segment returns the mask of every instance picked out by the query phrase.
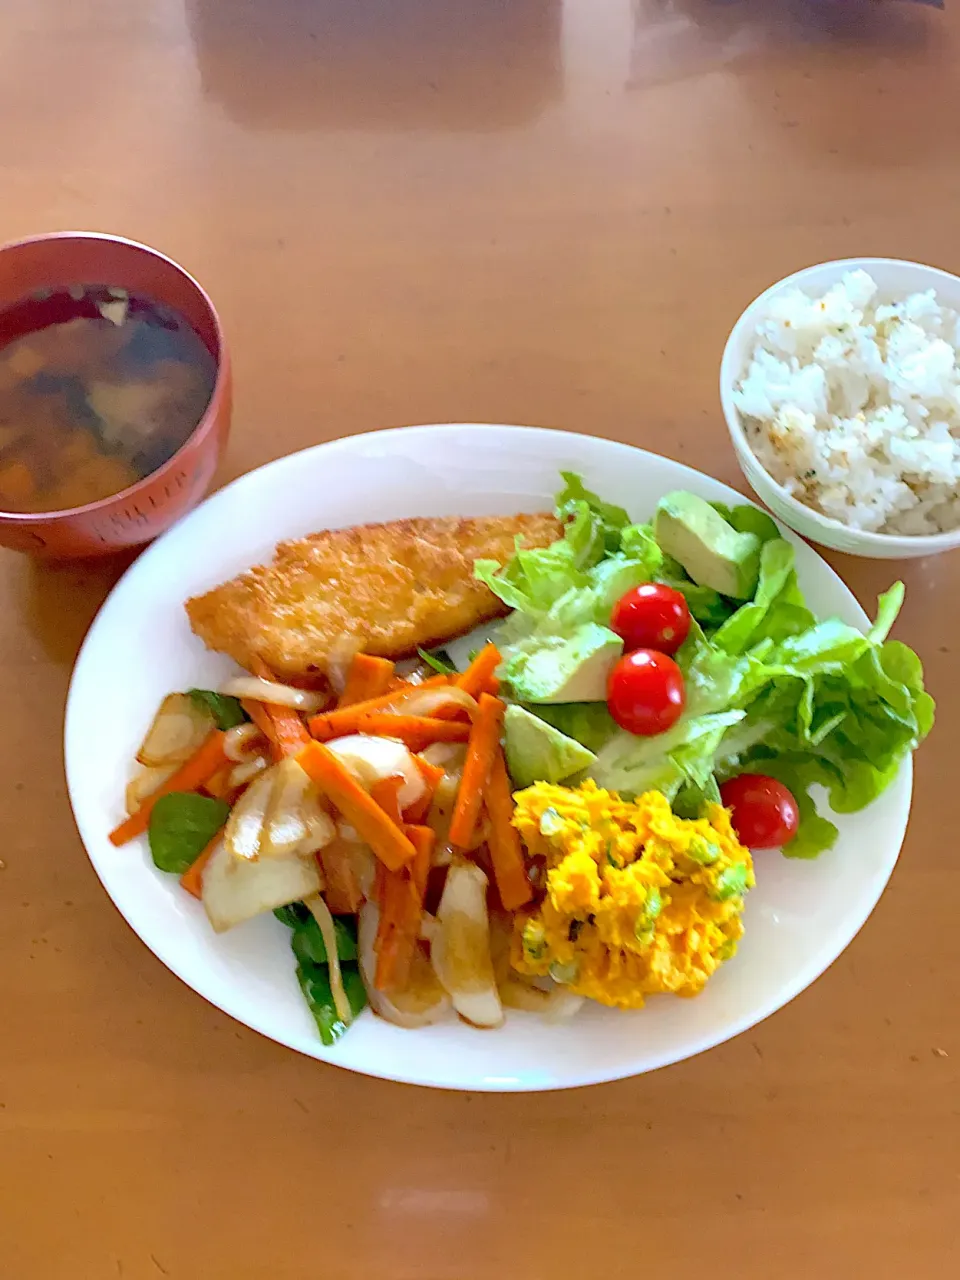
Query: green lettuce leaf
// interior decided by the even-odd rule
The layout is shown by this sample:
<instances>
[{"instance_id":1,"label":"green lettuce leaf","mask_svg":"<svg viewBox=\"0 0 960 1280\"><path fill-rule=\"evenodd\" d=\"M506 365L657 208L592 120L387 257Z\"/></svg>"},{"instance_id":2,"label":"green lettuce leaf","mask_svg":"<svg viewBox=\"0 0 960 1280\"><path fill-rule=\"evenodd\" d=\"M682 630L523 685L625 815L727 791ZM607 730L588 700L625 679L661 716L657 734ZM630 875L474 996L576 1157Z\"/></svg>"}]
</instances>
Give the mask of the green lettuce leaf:
<instances>
[{"instance_id":1,"label":"green lettuce leaf","mask_svg":"<svg viewBox=\"0 0 960 1280\"><path fill-rule=\"evenodd\" d=\"M586 505L592 517L598 521L602 530L607 551L617 551L621 543L621 530L630 523L628 513L621 507L605 502L584 487L582 477L573 472L561 471L561 477L566 484L557 497L555 505L556 514L562 521L576 514L582 505Z\"/></svg>"}]
</instances>

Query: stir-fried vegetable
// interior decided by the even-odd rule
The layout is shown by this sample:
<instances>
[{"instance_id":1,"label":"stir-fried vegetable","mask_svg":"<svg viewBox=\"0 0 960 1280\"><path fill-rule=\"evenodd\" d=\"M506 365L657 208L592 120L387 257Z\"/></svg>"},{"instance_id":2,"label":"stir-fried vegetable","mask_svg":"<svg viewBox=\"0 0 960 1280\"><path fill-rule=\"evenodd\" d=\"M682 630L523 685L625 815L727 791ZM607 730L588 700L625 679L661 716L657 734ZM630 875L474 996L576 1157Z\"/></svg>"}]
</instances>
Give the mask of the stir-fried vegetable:
<instances>
[{"instance_id":1,"label":"stir-fried vegetable","mask_svg":"<svg viewBox=\"0 0 960 1280\"><path fill-rule=\"evenodd\" d=\"M219 729L226 730L242 725L248 720L238 698L225 694L203 689L196 688L189 691L188 696L200 709L208 711Z\"/></svg>"},{"instance_id":2,"label":"stir-fried vegetable","mask_svg":"<svg viewBox=\"0 0 960 1280\"><path fill-rule=\"evenodd\" d=\"M224 687L225 692L238 700L253 700L275 707L283 707L313 713L323 706L325 700L324 695L281 684L269 678L262 678L258 676L238 676L228 681Z\"/></svg>"},{"instance_id":3,"label":"stir-fried vegetable","mask_svg":"<svg viewBox=\"0 0 960 1280\"><path fill-rule=\"evenodd\" d=\"M450 829L450 841L461 848L469 848L479 816L483 793L486 787L499 741L499 735L505 706L499 699L487 694L480 694L478 713L471 730L463 772Z\"/></svg>"},{"instance_id":4,"label":"stir-fried vegetable","mask_svg":"<svg viewBox=\"0 0 960 1280\"><path fill-rule=\"evenodd\" d=\"M125 793L125 806L128 815L133 815L141 806L147 798L157 792L164 783L175 773L179 766L175 763L143 768L128 783Z\"/></svg>"},{"instance_id":5,"label":"stir-fried vegetable","mask_svg":"<svg viewBox=\"0 0 960 1280\"><path fill-rule=\"evenodd\" d=\"M413 845L398 825L389 818L331 750L314 741L298 757L299 762L320 790L355 829L383 863L391 870L395 870L413 858L415 851Z\"/></svg>"},{"instance_id":6,"label":"stir-fried vegetable","mask_svg":"<svg viewBox=\"0 0 960 1280\"><path fill-rule=\"evenodd\" d=\"M356 966L351 964L342 967L342 983L350 1018L345 1020L338 1010L331 985L329 968L325 965L316 965L301 961L297 967L297 978L303 995L316 1023L322 1043L326 1046L331 1046L346 1033L352 1021L367 1005L367 994L364 983Z\"/></svg>"},{"instance_id":7,"label":"stir-fried vegetable","mask_svg":"<svg viewBox=\"0 0 960 1280\"><path fill-rule=\"evenodd\" d=\"M421 771L408 747L396 740L363 734L340 738L329 744L328 749L354 778L367 790L380 780L397 777L401 782L398 799L401 809L405 809L418 800L426 787Z\"/></svg>"},{"instance_id":8,"label":"stir-fried vegetable","mask_svg":"<svg viewBox=\"0 0 960 1280\"><path fill-rule=\"evenodd\" d=\"M208 862L222 842L222 832L218 831L199 855L182 874L179 882L182 888L197 900L202 900L203 875Z\"/></svg>"},{"instance_id":9,"label":"stir-fried vegetable","mask_svg":"<svg viewBox=\"0 0 960 1280\"><path fill-rule=\"evenodd\" d=\"M150 814L148 832L151 855L156 866L161 870L179 875L185 873L214 837L223 827L229 815L229 806L221 800L193 793L172 792L157 800Z\"/></svg>"},{"instance_id":10,"label":"stir-fried vegetable","mask_svg":"<svg viewBox=\"0 0 960 1280\"><path fill-rule=\"evenodd\" d=\"M202 903L213 927L218 932L222 932L258 915L295 901L301 901L321 891L322 883L319 869L315 858L302 858L295 854L250 861L235 858L225 843L218 844L208 861L202 875Z\"/></svg>"},{"instance_id":11,"label":"stir-fried vegetable","mask_svg":"<svg viewBox=\"0 0 960 1280\"><path fill-rule=\"evenodd\" d=\"M451 1001L438 979L423 947L415 947L407 982L403 989L393 992L381 991L376 985L377 956L375 946L380 930L380 912L375 902L366 902L360 911L358 921L359 965L371 1006L377 1014L393 1024L409 1029L414 1029L434 1024L447 1016L451 1007Z\"/></svg>"},{"instance_id":12,"label":"stir-fried vegetable","mask_svg":"<svg viewBox=\"0 0 960 1280\"><path fill-rule=\"evenodd\" d=\"M309 730L313 737L321 741L325 741L357 733L360 720L364 715L400 704L409 696L402 687L389 693L314 716L309 722ZM422 682L417 688L418 692L441 685L448 685L448 677L437 675Z\"/></svg>"},{"instance_id":13,"label":"stir-fried vegetable","mask_svg":"<svg viewBox=\"0 0 960 1280\"><path fill-rule=\"evenodd\" d=\"M476 1026L495 1027L503 1022L503 1013L492 964L489 923L486 900L487 876L473 863L457 862L450 866L437 914L439 927L431 945L432 963L440 983L448 993L458 1014Z\"/></svg>"},{"instance_id":14,"label":"stir-fried vegetable","mask_svg":"<svg viewBox=\"0 0 960 1280\"><path fill-rule=\"evenodd\" d=\"M208 709L195 703L189 696L182 694L170 694L163 701L137 753L137 759L141 764L152 767L183 763L200 747L210 732L212 725L212 719Z\"/></svg>"},{"instance_id":15,"label":"stir-fried vegetable","mask_svg":"<svg viewBox=\"0 0 960 1280\"><path fill-rule=\"evenodd\" d=\"M109 840L116 846L122 846L146 831L150 815L154 806L163 795L176 791L190 792L198 789L224 764L223 745L224 733L219 730L214 730L190 759L182 765L150 796L145 799L139 809L110 833Z\"/></svg>"},{"instance_id":16,"label":"stir-fried vegetable","mask_svg":"<svg viewBox=\"0 0 960 1280\"><path fill-rule=\"evenodd\" d=\"M337 704L340 709L384 695L391 687L394 681L395 664L387 659L359 653L353 657L347 676L346 683Z\"/></svg>"},{"instance_id":17,"label":"stir-fried vegetable","mask_svg":"<svg viewBox=\"0 0 960 1280\"><path fill-rule=\"evenodd\" d=\"M304 899L304 904L309 910L320 930L327 954L328 976L334 1003L339 1019L347 1025L352 1020L351 1005L344 988L337 943L337 937L333 919L327 904L318 892Z\"/></svg>"},{"instance_id":18,"label":"stir-fried vegetable","mask_svg":"<svg viewBox=\"0 0 960 1280\"><path fill-rule=\"evenodd\" d=\"M468 668L457 680L458 688L476 698L482 693L495 694L498 690L498 682L495 677L495 672L501 661L500 650L492 643L487 643L473 659Z\"/></svg>"},{"instance_id":19,"label":"stir-fried vegetable","mask_svg":"<svg viewBox=\"0 0 960 1280\"><path fill-rule=\"evenodd\" d=\"M512 790L502 752L498 747L494 755L484 797L484 806L490 818L489 848L497 887L503 907L509 911L515 911L532 899L533 893L526 871L520 837L512 822L513 808Z\"/></svg>"}]
</instances>

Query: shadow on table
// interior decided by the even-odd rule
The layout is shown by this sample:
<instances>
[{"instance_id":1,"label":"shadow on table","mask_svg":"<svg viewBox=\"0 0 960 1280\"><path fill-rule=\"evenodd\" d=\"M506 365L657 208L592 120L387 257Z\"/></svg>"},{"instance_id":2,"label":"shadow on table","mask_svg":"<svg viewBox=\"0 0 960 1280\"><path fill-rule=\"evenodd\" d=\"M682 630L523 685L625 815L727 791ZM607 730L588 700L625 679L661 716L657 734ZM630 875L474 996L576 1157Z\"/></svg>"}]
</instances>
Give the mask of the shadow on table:
<instances>
[{"instance_id":1,"label":"shadow on table","mask_svg":"<svg viewBox=\"0 0 960 1280\"><path fill-rule=\"evenodd\" d=\"M629 87L636 88L699 76L727 67L772 62L799 49L819 49L840 52L848 48L893 57L909 65L943 46L937 35L942 19L922 10L935 0L632 0L634 25ZM809 68L815 76L818 67L812 62Z\"/></svg>"},{"instance_id":2,"label":"shadow on table","mask_svg":"<svg viewBox=\"0 0 960 1280\"><path fill-rule=\"evenodd\" d=\"M777 134L778 144L828 159L832 157L850 171L896 166L905 170L935 154L952 151L960 141L955 105L955 73L942 31L942 18L915 0L634 0L635 27L630 86L634 88L723 71L732 77L755 118Z\"/></svg>"},{"instance_id":3,"label":"shadow on table","mask_svg":"<svg viewBox=\"0 0 960 1280\"><path fill-rule=\"evenodd\" d=\"M136 557L137 551L126 551L102 559L55 562L46 562L23 557L23 567L15 589L26 625L36 637L46 655L57 665L72 666L88 629L107 595Z\"/></svg>"},{"instance_id":4,"label":"shadow on table","mask_svg":"<svg viewBox=\"0 0 960 1280\"><path fill-rule=\"evenodd\" d=\"M298 130L323 129L488 131L519 125L539 115L560 93L562 82L560 39L562 16L561 0L186 0L186 9L204 92L240 124L259 129Z\"/></svg>"}]
</instances>

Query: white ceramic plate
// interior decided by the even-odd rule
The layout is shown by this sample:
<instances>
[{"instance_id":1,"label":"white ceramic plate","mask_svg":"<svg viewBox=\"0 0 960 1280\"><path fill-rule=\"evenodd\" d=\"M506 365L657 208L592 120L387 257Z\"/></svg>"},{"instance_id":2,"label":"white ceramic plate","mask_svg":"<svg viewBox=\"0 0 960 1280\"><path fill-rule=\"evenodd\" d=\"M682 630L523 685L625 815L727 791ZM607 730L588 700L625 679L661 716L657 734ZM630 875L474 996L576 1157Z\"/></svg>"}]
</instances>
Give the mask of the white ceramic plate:
<instances>
[{"instance_id":1,"label":"white ceramic plate","mask_svg":"<svg viewBox=\"0 0 960 1280\"><path fill-rule=\"evenodd\" d=\"M757 856L757 887L748 897L743 944L695 1001L655 997L644 1011L620 1014L590 1005L570 1024L548 1025L534 1015L512 1012L499 1032L480 1032L455 1022L410 1033L365 1014L334 1049L323 1048L296 982L288 930L268 915L217 938L209 927L201 907L151 864L145 841L115 850L106 835L122 816L123 793L137 746L164 693L193 686L214 686L232 667L227 660L208 653L188 628L183 600L270 556L276 541L321 529L412 516L503 514L549 508L561 468L580 471L591 489L645 519L663 493L682 486L712 500L743 501L725 485L667 459L612 442L546 430L474 425L449 425L388 431L343 439L272 463L217 493L145 552L113 591L90 631L75 668L67 709L65 751L69 791L80 832L96 872L129 925L166 965L204 998L246 1025L304 1054L367 1074L419 1084L475 1090L539 1090L583 1085L641 1073L694 1055L741 1032L778 1009L812 982L851 941L876 903L896 862L912 795L909 762L886 793L865 812L841 818L837 848L814 862L793 862L775 854ZM815 552L788 533L795 545L801 583L813 610L862 626L866 619L851 593Z\"/></svg>"}]
</instances>

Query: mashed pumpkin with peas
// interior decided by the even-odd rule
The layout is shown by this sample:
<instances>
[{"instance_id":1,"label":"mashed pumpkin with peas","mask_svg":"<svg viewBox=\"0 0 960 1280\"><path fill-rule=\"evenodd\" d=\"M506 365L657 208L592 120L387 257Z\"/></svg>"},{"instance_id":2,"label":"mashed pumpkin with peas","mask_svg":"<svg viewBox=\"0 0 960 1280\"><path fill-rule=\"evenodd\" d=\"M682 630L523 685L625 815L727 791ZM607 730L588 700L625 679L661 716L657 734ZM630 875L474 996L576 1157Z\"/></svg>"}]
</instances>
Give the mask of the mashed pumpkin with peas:
<instances>
[{"instance_id":1,"label":"mashed pumpkin with peas","mask_svg":"<svg viewBox=\"0 0 960 1280\"><path fill-rule=\"evenodd\" d=\"M691 821L674 816L664 795L651 791L629 802L587 780L578 789L539 782L516 794L515 823L531 855L546 858L546 893L538 908L517 915L511 961L519 972L533 976L549 975L575 992L609 1006L637 1008L653 993L697 994L722 962L733 955L742 931L743 894L755 884L751 859L731 828L728 812L718 805L710 806L706 817Z\"/></svg>"}]
</instances>

